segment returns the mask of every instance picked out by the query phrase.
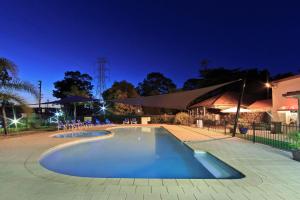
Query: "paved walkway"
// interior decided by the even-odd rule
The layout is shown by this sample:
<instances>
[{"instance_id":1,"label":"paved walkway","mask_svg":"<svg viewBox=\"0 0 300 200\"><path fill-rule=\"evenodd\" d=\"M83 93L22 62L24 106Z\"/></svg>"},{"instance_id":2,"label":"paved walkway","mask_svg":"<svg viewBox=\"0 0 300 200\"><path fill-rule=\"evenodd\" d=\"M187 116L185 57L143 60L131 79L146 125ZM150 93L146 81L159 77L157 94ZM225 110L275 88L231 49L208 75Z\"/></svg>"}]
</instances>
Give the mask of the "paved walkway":
<instances>
[{"instance_id":1,"label":"paved walkway","mask_svg":"<svg viewBox=\"0 0 300 200\"><path fill-rule=\"evenodd\" d=\"M264 145L255 144L236 138L224 137L223 135L209 132L205 130L194 128L178 126L165 126L169 131L179 138L186 141L189 146L195 149L208 151L245 174L246 178L234 180L182 179L100 179L74 177L55 173L45 169L39 165L38 161L42 153L50 148L69 141L80 140L78 139L65 139L50 138L50 133L37 134L6 139L0 139L0 199L7 200L70 200L100 200L104 199L115 200L120 200L124 199L131 200L137 199L142 200L165 200L169 199L176 200L188 199L197 200L231 200L235 199L242 200L270 200L292 200L300 199L300 163L291 160L290 153L283 152Z\"/></svg>"}]
</instances>

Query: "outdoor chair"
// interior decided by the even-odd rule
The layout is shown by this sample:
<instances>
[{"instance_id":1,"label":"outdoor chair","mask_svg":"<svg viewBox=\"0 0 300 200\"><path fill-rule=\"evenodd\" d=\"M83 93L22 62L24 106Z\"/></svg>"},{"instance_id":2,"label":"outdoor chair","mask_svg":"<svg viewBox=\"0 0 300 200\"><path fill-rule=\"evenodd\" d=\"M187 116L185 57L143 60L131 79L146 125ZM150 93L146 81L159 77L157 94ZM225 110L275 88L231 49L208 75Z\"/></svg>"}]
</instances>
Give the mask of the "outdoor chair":
<instances>
[{"instance_id":1,"label":"outdoor chair","mask_svg":"<svg viewBox=\"0 0 300 200\"><path fill-rule=\"evenodd\" d=\"M89 120L88 120L84 122L85 126L88 127L92 126L92 122Z\"/></svg>"},{"instance_id":2,"label":"outdoor chair","mask_svg":"<svg viewBox=\"0 0 300 200\"><path fill-rule=\"evenodd\" d=\"M105 124L112 124L112 123L109 119L105 119Z\"/></svg>"},{"instance_id":3,"label":"outdoor chair","mask_svg":"<svg viewBox=\"0 0 300 200\"><path fill-rule=\"evenodd\" d=\"M132 124L137 124L137 119L136 118L132 118L131 123Z\"/></svg>"},{"instance_id":4,"label":"outdoor chair","mask_svg":"<svg viewBox=\"0 0 300 200\"><path fill-rule=\"evenodd\" d=\"M77 127L80 128L84 126L84 124L79 120L77 120Z\"/></svg>"},{"instance_id":5,"label":"outdoor chair","mask_svg":"<svg viewBox=\"0 0 300 200\"><path fill-rule=\"evenodd\" d=\"M60 129L65 130L67 128L66 124L65 124L61 121L59 121L58 124L58 130L62 130Z\"/></svg>"},{"instance_id":6,"label":"outdoor chair","mask_svg":"<svg viewBox=\"0 0 300 200\"><path fill-rule=\"evenodd\" d=\"M125 118L123 122L123 124L130 124L130 122L128 118Z\"/></svg>"},{"instance_id":7,"label":"outdoor chair","mask_svg":"<svg viewBox=\"0 0 300 200\"><path fill-rule=\"evenodd\" d=\"M95 125L101 125L101 123L97 118L95 121Z\"/></svg>"}]
</instances>

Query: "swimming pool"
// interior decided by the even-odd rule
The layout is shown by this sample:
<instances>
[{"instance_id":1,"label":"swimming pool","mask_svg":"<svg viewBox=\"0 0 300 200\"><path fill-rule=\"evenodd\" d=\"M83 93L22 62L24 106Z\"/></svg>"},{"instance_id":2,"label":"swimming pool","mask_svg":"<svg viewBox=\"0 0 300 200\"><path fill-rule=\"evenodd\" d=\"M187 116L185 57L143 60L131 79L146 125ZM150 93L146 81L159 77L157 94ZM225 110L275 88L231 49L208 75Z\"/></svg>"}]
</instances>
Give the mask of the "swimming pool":
<instances>
[{"instance_id":1,"label":"swimming pool","mask_svg":"<svg viewBox=\"0 0 300 200\"><path fill-rule=\"evenodd\" d=\"M98 131L85 131L77 132L67 133L57 134L52 137L59 138L67 138L84 137L94 137L106 135L110 134L110 132L102 130Z\"/></svg>"},{"instance_id":2,"label":"swimming pool","mask_svg":"<svg viewBox=\"0 0 300 200\"><path fill-rule=\"evenodd\" d=\"M112 178L175 178L179 179L190 178L196 179L203 178L207 179L220 178L241 178L243 175L225 163L205 152L195 152L177 139L163 128L145 127L117 128L113 130L115 136L104 140L91 141L56 149L45 154L40 161L41 165L50 170L59 173L76 176L85 177Z\"/></svg>"}]
</instances>

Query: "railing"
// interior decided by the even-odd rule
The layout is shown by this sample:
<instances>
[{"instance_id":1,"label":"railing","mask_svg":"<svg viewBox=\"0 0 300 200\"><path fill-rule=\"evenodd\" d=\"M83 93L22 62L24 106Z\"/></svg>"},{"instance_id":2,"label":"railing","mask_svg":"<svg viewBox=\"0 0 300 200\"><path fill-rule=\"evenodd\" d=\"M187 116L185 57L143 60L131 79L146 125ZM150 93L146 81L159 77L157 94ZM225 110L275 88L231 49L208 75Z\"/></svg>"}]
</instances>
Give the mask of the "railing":
<instances>
[{"instance_id":1,"label":"railing","mask_svg":"<svg viewBox=\"0 0 300 200\"><path fill-rule=\"evenodd\" d=\"M286 125L279 123L263 124L265 123L241 123L238 124L236 136L243 139L251 141L255 143L260 143L268 145L273 147L282 149L286 150L290 150L300 148L300 131L299 126L295 125ZM232 134L233 130L233 124L227 124L229 123L221 123L215 123L217 124L209 123L210 124L204 123L204 128L207 128L209 130L221 133L228 135L228 134Z\"/></svg>"}]
</instances>

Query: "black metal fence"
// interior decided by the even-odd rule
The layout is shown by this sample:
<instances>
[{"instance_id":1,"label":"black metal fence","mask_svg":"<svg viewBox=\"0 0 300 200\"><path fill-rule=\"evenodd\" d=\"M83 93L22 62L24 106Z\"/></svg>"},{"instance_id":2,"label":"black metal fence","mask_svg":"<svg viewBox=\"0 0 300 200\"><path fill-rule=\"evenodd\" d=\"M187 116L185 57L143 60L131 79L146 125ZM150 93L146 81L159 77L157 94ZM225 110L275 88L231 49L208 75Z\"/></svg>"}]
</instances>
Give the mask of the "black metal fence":
<instances>
[{"instance_id":1,"label":"black metal fence","mask_svg":"<svg viewBox=\"0 0 300 200\"><path fill-rule=\"evenodd\" d=\"M262 123L239 123L237 128L236 135L237 137L251 141L255 143L260 143L268 145L273 147L282 149L286 150L290 150L300 148L300 130L299 126L295 125L289 125L283 124L276 122L278 123L272 123L268 124ZM206 123L204 121L203 126L209 130L221 133L228 135L232 135L233 131L233 124L222 122L212 122Z\"/></svg>"}]
</instances>

